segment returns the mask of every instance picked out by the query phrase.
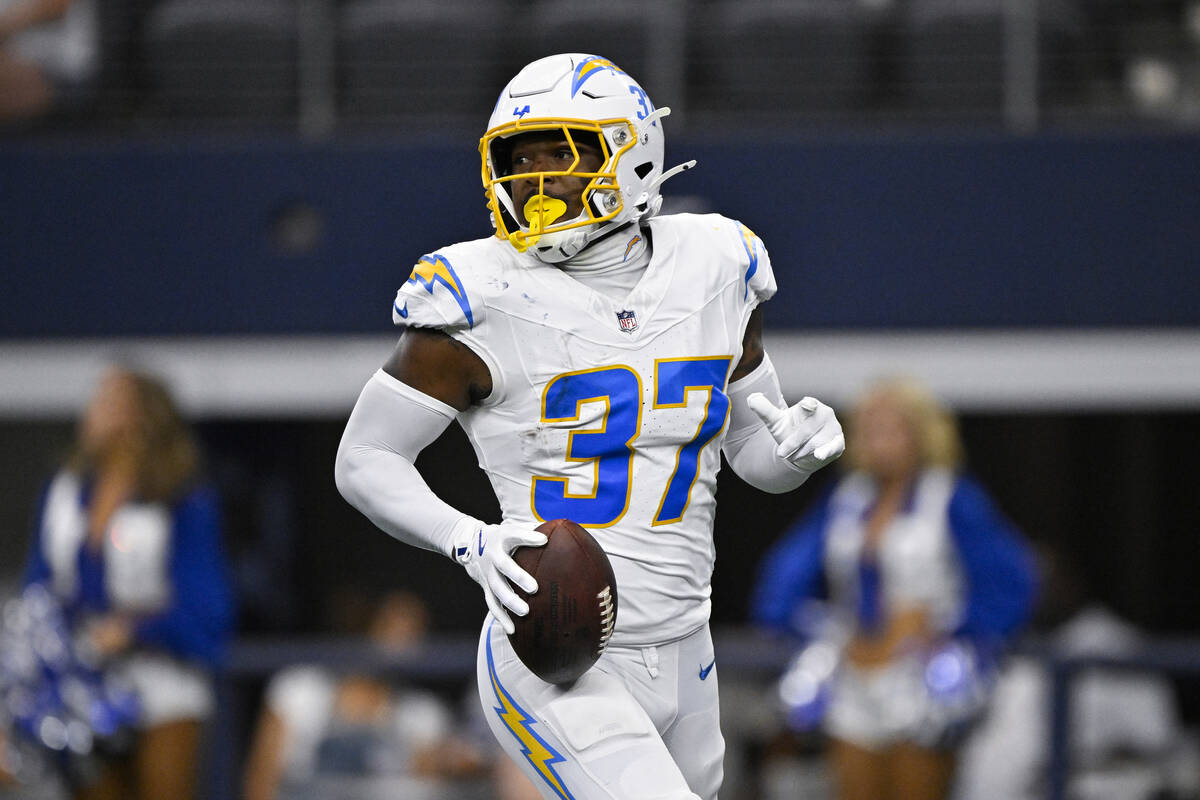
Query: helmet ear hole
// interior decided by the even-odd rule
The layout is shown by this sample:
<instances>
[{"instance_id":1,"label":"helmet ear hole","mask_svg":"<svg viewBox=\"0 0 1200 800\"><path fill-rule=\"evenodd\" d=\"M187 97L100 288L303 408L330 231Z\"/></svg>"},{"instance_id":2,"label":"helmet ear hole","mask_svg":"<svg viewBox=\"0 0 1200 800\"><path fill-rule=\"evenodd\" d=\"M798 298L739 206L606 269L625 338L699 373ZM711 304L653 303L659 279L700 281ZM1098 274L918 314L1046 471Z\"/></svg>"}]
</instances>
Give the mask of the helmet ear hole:
<instances>
[{"instance_id":1,"label":"helmet ear hole","mask_svg":"<svg viewBox=\"0 0 1200 800\"><path fill-rule=\"evenodd\" d=\"M634 170L638 177L644 180L651 171L653 170L654 166L652 162L645 162L635 167Z\"/></svg>"}]
</instances>

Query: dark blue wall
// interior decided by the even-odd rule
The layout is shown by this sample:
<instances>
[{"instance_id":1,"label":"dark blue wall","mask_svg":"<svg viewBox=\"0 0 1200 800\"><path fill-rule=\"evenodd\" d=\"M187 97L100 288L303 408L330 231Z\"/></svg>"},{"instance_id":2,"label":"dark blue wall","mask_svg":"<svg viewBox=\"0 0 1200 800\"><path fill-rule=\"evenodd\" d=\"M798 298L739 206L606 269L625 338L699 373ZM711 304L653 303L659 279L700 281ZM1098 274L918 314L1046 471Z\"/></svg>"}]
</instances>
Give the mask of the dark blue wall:
<instances>
[{"instance_id":1,"label":"dark blue wall","mask_svg":"<svg viewBox=\"0 0 1200 800\"><path fill-rule=\"evenodd\" d=\"M828 141L671 142L668 163L698 157L700 167L668 184L669 194L703 195L714 209L741 219L763 236L773 256L782 292L767 314L772 326L848 327L1199 325L1200 321L1200 136L1099 138L992 138ZM4 277L0 337L41 336L388 331L390 299L418 255L453 241L489 234L473 141L417 146L342 143L314 146L283 140L266 142L125 143L71 147L58 143L0 145L0 268ZM324 217L317 247L302 255L288 255L274 244L269 231L281 209L306 202Z\"/></svg>"}]
</instances>

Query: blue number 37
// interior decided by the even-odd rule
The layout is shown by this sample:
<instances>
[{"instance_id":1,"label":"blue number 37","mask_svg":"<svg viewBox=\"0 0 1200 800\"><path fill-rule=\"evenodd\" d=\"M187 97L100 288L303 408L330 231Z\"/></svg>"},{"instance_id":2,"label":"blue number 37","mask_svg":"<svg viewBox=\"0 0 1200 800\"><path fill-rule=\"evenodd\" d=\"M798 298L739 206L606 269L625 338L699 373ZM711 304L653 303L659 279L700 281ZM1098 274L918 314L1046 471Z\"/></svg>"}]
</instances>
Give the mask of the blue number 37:
<instances>
[{"instance_id":1,"label":"blue number 37","mask_svg":"<svg viewBox=\"0 0 1200 800\"><path fill-rule=\"evenodd\" d=\"M533 515L542 520L564 517L590 527L608 527L622 518L628 509L635 442L641 429L642 391L641 377L628 366L619 365L563 374L551 379L543 394L541 419L545 423L562 423L580 419L583 402L604 402L605 410L597 427L570 431L565 456L568 462L591 462L594 476L590 494L570 494L565 477L534 476L531 493ZM676 455L675 467L665 487L652 525L663 525L681 520L698 473L701 452L723 429L730 403L723 390L731 361L729 355L689 359L660 359L655 362L653 409L686 408L690 391L706 392L705 413L693 436L681 444Z\"/></svg>"}]
</instances>

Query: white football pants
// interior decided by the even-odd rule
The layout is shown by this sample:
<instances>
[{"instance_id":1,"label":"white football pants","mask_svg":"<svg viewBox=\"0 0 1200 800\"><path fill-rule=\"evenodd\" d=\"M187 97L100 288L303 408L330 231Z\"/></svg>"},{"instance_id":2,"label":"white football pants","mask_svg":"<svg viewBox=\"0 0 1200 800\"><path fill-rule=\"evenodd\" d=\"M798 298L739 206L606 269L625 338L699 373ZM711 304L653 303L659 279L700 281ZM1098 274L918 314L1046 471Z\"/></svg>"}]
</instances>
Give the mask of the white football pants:
<instances>
[{"instance_id":1,"label":"white football pants","mask_svg":"<svg viewBox=\"0 0 1200 800\"><path fill-rule=\"evenodd\" d=\"M598 662L573 685L562 687L546 683L528 670L515 654L505 634L488 616L481 635L477 664L478 689L488 723L506 753L522 768L548 800L716 800L723 777L724 742L719 725L717 674L708 625L680 640L650 647L619 647L610 645Z\"/></svg>"}]
</instances>

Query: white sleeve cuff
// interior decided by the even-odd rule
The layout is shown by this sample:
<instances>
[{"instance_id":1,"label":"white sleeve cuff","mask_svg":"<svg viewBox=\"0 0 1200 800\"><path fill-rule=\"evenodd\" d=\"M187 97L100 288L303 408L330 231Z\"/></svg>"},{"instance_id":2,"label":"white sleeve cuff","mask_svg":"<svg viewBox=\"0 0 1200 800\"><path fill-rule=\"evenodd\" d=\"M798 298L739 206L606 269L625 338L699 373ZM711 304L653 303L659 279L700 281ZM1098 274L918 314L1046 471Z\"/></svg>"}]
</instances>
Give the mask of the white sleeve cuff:
<instances>
[{"instance_id":1,"label":"white sleeve cuff","mask_svg":"<svg viewBox=\"0 0 1200 800\"><path fill-rule=\"evenodd\" d=\"M454 407L444 402L410 386L386 372L381 367L372 376L369 383L376 383L384 388L445 418L447 425L455 419L458 412Z\"/></svg>"},{"instance_id":2,"label":"white sleeve cuff","mask_svg":"<svg viewBox=\"0 0 1200 800\"><path fill-rule=\"evenodd\" d=\"M728 386L731 407L729 428L723 446L723 452L736 474L755 488L771 493L781 493L793 490L805 482L809 473L776 454L778 443L759 417L748 405L747 398L755 392L761 392L773 405L782 406L784 401L777 374L768 354L764 353L763 360L752 372Z\"/></svg>"}]
</instances>

